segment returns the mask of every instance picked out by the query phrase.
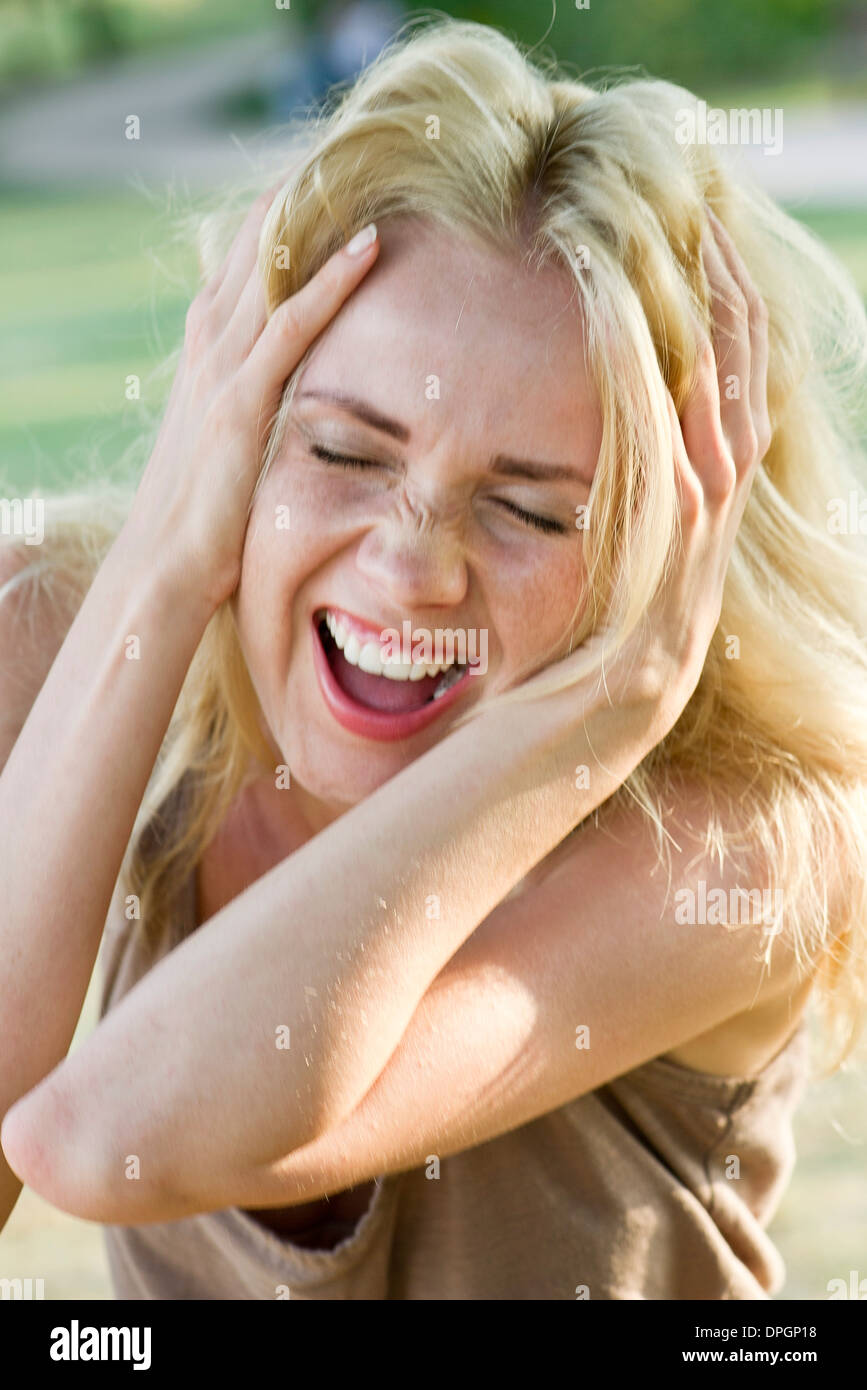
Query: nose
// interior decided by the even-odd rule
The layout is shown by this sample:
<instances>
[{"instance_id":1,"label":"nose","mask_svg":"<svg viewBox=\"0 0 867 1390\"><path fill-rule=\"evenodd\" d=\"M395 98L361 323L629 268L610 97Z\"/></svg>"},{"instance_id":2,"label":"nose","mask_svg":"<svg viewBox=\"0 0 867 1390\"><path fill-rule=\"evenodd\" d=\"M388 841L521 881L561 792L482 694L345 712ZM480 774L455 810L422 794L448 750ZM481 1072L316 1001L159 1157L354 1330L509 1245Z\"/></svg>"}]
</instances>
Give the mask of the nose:
<instances>
[{"instance_id":1,"label":"nose","mask_svg":"<svg viewBox=\"0 0 867 1390\"><path fill-rule=\"evenodd\" d=\"M366 533L359 548L357 560L360 571L398 607L418 611L435 606L453 606L461 603L466 595L468 579L463 540L463 523L457 507L435 503L405 485L397 495L387 515Z\"/></svg>"}]
</instances>

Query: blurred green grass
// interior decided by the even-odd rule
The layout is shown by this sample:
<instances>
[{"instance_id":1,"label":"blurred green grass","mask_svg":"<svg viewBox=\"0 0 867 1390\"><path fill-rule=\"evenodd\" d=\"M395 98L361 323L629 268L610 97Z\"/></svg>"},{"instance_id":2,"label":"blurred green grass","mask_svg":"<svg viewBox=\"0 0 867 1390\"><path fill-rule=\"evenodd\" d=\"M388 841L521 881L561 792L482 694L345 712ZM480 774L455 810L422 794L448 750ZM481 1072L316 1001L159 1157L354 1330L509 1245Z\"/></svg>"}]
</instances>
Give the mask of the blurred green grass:
<instances>
[{"instance_id":1,"label":"blurred green grass","mask_svg":"<svg viewBox=\"0 0 867 1390\"><path fill-rule=\"evenodd\" d=\"M0 215L0 304L2 308L0 351L0 469L5 487L15 494L70 485L83 477L116 471L125 448L141 434L149 409L158 409L166 384L153 374L182 339L185 312L197 288L198 275L194 250L173 237L173 215L183 209L157 205L131 190L74 196L6 190ZM140 377L141 403L125 399L129 375Z\"/></svg>"}]
</instances>

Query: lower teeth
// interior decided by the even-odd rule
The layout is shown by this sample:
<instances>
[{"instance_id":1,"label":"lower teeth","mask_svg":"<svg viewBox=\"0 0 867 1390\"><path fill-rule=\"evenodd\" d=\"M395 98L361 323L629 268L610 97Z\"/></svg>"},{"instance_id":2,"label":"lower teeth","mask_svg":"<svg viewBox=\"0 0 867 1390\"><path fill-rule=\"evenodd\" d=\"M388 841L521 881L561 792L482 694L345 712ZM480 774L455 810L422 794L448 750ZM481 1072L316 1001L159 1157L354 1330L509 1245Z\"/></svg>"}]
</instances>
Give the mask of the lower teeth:
<instances>
[{"instance_id":1,"label":"lower teeth","mask_svg":"<svg viewBox=\"0 0 867 1390\"><path fill-rule=\"evenodd\" d=\"M432 699L436 700L446 693L447 690L461 679L463 674L463 668L456 664L443 674L442 680L433 693Z\"/></svg>"},{"instance_id":2,"label":"lower teeth","mask_svg":"<svg viewBox=\"0 0 867 1390\"><path fill-rule=\"evenodd\" d=\"M466 667L460 664L455 664L442 674L441 679L429 700L435 701L440 698L455 684L463 677ZM323 619L320 623L320 634L327 650L329 644L333 644L333 639Z\"/></svg>"}]
</instances>

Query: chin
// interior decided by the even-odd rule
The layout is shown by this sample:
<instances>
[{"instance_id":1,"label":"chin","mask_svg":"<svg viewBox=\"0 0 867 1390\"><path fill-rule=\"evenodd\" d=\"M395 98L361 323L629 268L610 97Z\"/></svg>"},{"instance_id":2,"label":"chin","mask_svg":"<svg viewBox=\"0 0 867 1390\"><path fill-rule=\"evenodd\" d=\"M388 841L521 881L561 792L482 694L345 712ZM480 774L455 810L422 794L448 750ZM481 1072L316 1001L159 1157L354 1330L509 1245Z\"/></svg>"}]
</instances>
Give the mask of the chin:
<instances>
[{"instance_id":1,"label":"chin","mask_svg":"<svg viewBox=\"0 0 867 1390\"><path fill-rule=\"evenodd\" d=\"M288 740L290 746L285 761L290 770L290 777L308 794L328 803L352 806L367 797L426 750L420 747L411 748L406 745L384 744L353 738L338 728L331 738L321 733L306 737L301 744L295 739Z\"/></svg>"}]
</instances>

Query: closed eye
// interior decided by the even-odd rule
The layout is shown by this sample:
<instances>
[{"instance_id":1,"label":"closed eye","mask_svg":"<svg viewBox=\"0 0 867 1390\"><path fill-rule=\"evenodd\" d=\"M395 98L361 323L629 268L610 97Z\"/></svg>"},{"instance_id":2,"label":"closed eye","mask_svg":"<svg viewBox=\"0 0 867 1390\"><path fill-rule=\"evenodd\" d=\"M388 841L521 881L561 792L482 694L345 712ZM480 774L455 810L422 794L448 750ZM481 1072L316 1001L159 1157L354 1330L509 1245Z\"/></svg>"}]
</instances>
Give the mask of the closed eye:
<instances>
[{"instance_id":1,"label":"closed eye","mask_svg":"<svg viewBox=\"0 0 867 1390\"><path fill-rule=\"evenodd\" d=\"M564 525L551 519L542 517L536 514L525 511L506 499L497 498L492 499L507 509L527 524L547 534L565 534L568 528Z\"/></svg>"},{"instance_id":2,"label":"closed eye","mask_svg":"<svg viewBox=\"0 0 867 1390\"><path fill-rule=\"evenodd\" d=\"M355 468L374 467L378 466L372 461L352 456L348 456L337 453L319 445L311 446L311 453L324 461L348 468Z\"/></svg>"},{"instance_id":3,"label":"closed eye","mask_svg":"<svg viewBox=\"0 0 867 1390\"><path fill-rule=\"evenodd\" d=\"M527 525L545 534L566 534L569 528L561 523L524 510L506 499L495 498L491 499L508 510ZM358 457L341 454L320 445L311 445L311 453L322 461L346 468L362 469L367 467L374 468L379 466L375 462Z\"/></svg>"}]
</instances>

